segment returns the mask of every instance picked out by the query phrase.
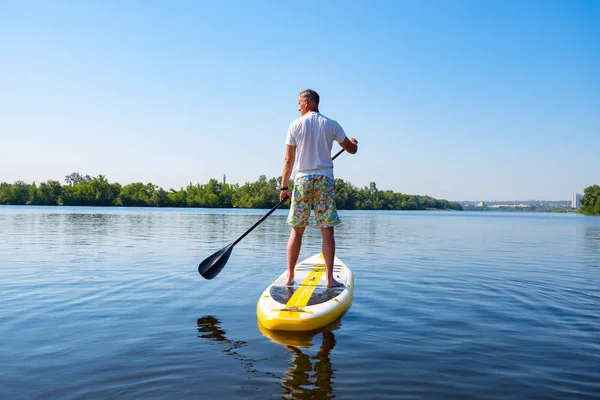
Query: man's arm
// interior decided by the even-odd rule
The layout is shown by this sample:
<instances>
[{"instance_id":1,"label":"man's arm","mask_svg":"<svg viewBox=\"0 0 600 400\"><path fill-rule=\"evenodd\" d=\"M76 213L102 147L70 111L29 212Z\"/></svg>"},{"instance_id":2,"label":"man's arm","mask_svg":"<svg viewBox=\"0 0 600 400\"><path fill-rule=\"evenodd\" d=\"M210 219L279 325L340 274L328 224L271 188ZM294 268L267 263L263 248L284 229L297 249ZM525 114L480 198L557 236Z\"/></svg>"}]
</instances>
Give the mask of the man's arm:
<instances>
[{"instance_id":1,"label":"man's arm","mask_svg":"<svg viewBox=\"0 0 600 400\"><path fill-rule=\"evenodd\" d=\"M291 175L295 161L296 146L286 145L285 157L283 166L281 186L286 187L288 186ZM280 200L290 199L291 197L289 190L282 190L280 193Z\"/></svg>"},{"instance_id":2,"label":"man's arm","mask_svg":"<svg viewBox=\"0 0 600 400\"><path fill-rule=\"evenodd\" d=\"M351 154L355 154L358 150L358 142L355 138L351 137L352 138L345 138L340 144L341 147L349 153Z\"/></svg>"}]
</instances>

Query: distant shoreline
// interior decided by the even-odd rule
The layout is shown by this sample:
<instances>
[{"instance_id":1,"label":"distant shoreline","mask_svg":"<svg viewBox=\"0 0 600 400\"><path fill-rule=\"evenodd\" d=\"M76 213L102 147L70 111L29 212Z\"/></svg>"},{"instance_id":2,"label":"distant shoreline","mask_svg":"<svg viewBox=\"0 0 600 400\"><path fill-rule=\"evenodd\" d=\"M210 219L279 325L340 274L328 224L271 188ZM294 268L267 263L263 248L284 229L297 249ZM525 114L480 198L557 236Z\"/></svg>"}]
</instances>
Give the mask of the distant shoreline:
<instances>
[{"instance_id":1,"label":"distant shoreline","mask_svg":"<svg viewBox=\"0 0 600 400\"><path fill-rule=\"evenodd\" d=\"M0 204L0 207L44 207L61 208L65 207L86 208L109 208L132 209L169 209L176 210L181 209L232 210L267 210L273 207L208 207L186 206L163 206L141 205L75 205L55 204L49 205L27 204ZM403 211L410 212L414 211L461 212L494 213L549 213L568 214L595 215L585 213L578 210L566 210L558 209L554 210L540 209L528 209L524 208L514 209L503 209L499 208L487 209L476 209L468 208L461 210L428 208L426 209L392 210L380 209L337 209L340 211L395 211ZM289 210L289 203L284 207L280 207L281 210Z\"/></svg>"},{"instance_id":2,"label":"distant shoreline","mask_svg":"<svg viewBox=\"0 0 600 400\"><path fill-rule=\"evenodd\" d=\"M194 208L246 208L269 209L280 203L281 178L268 178L262 174L256 182L247 182L241 185L227 183L225 175L221 181L212 178L205 184L190 184L177 190L173 189L166 190L152 183L136 182L122 185L117 182L109 182L103 174L95 177L73 173L65 177L66 184L51 180L37 184L17 181L12 184L4 182L0 183L0 204L9 205L34 205L105 206ZM336 208L340 210L409 210L444 209L463 210L459 203L424 195L413 195L378 189L373 181L367 186L360 188L339 178L334 180ZM289 207L289 203L280 204L283 209ZM291 180L286 186L294 188Z\"/></svg>"}]
</instances>

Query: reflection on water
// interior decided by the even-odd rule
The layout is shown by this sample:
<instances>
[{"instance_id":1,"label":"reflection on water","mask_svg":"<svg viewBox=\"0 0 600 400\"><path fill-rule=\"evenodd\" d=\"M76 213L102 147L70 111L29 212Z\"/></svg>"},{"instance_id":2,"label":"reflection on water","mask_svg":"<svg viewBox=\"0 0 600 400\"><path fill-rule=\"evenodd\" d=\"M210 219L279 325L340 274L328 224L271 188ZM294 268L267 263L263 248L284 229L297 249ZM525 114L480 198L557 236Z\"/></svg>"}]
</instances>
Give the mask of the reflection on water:
<instances>
[{"instance_id":1,"label":"reflection on water","mask_svg":"<svg viewBox=\"0 0 600 400\"><path fill-rule=\"evenodd\" d=\"M248 372L257 373L255 368L256 360L243 355L239 353L239 349L247 346L247 342L243 341L234 341L227 338L225 330L221 328L219 319L211 315L202 317L197 319L197 328L199 335L198 337L214 341L227 346L222 352L234 357L242 362Z\"/></svg>"},{"instance_id":2,"label":"reflection on water","mask_svg":"<svg viewBox=\"0 0 600 400\"><path fill-rule=\"evenodd\" d=\"M247 343L243 341L231 341L225 337L226 332L220 327L220 323L219 319L213 316L203 316L205 317L198 318L197 322L199 335L200 338L204 338L216 341L222 343L230 344L232 349L237 348L244 347Z\"/></svg>"},{"instance_id":3,"label":"reflection on water","mask_svg":"<svg viewBox=\"0 0 600 400\"><path fill-rule=\"evenodd\" d=\"M329 399L335 397L332 383L334 375L330 354L337 343L333 331L341 327L340 318L331 324L323 328L308 332L297 332L273 331L262 327L259 322L257 325L261 333L272 341L285 347L291 356L289 362L290 368L285 371L285 375L280 384L284 390L284 397L298 399ZM306 354L313 346L313 341L318 341L320 335L321 342L317 353L313 356ZM304 353L300 348L306 349Z\"/></svg>"},{"instance_id":4,"label":"reflection on water","mask_svg":"<svg viewBox=\"0 0 600 400\"><path fill-rule=\"evenodd\" d=\"M290 368L285 372L286 377L282 382L282 386L285 390L285 393L295 398L334 398L332 385L333 371L329 355L335 344L335 338L333 332L323 332L323 341L317 355L310 357L294 346L286 346L292 354L292 358L290 361Z\"/></svg>"},{"instance_id":5,"label":"reflection on water","mask_svg":"<svg viewBox=\"0 0 600 400\"><path fill-rule=\"evenodd\" d=\"M307 399L330 399L335 397L333 387L334 369L329 355L337 343L333 331L340 328L340 319L326 327L311 332L295 332L273 331L267 329L258 324L259 331L273 342L282 345L287 351L290 356L288 369L284 372L279 384L283 389L282 398ZM258 361L240 354L239 350L248 345L246 341L235 341L226 337L226 332L221 326L221 322L217 317L208 315L197 319L198 337L226 345L226 348L222 352L241 361L249 372L257 373L255 366ZM311 356L307 353L313 348L317 340L319 347L317 353ZM276 376L271 373L267 373L268 376Z\"/></svg>"}]
</instances>

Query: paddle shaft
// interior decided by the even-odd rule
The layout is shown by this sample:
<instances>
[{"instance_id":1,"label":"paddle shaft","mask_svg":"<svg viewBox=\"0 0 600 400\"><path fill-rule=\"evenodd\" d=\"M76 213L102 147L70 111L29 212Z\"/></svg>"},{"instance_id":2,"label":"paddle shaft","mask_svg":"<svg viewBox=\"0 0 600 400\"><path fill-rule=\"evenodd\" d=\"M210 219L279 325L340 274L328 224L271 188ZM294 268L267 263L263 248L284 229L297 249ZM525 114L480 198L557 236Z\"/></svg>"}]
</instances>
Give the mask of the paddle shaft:
<instances>
[{"instance_id":1,"label":"paddle shaft","mask_svg":"<svg viewBox=\"0 0 600 400\"><path fill-rule=\"evenodd\" d=\"M231 246L234 246L239 242L254 229L261 223L265 220L276 210L288 200L286 198L285 200L281 200L267 213L250 228L242 235L235 241L233 242ZM346 150L342 149L332 157L332 161L333 160L339 156L339 155L345 151Z\"/></svg>"}]
</instances>

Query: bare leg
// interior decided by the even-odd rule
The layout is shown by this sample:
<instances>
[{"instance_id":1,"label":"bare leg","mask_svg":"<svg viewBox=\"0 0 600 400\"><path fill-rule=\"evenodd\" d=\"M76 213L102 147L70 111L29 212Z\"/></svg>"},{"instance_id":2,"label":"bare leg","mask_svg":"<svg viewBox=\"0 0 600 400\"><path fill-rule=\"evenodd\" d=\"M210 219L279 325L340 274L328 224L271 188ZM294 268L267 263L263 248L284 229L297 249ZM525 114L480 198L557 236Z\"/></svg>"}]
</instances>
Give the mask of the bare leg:
<instances>
[{"instance_id":1,"label":"bare leg","mask_svg":"<svg viewBox=\"0 0 600 400\"><path fill-rule=\"evenodd\" d=\"M321 228L322 240L322 252L325 260L326 272L326 283L327 287L343 286L343 283L336 280L333 275L334 266L335 250L335 246L334 227L328 228Z\"/></svg>"},{"instance_id":2,"label":"bare leg","mask_svg":"<svg viewBox=\"0 0 600 400\"><path fill-rule=\"evenodd\" d=\"M294 269L298 259L302 243L302 239L305 227L297 228L293 227L289 238L287 250L288 270L288 275L286 280L285 285L293 285L294 279Z\"/></svg>"}]
</instances>

